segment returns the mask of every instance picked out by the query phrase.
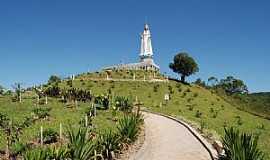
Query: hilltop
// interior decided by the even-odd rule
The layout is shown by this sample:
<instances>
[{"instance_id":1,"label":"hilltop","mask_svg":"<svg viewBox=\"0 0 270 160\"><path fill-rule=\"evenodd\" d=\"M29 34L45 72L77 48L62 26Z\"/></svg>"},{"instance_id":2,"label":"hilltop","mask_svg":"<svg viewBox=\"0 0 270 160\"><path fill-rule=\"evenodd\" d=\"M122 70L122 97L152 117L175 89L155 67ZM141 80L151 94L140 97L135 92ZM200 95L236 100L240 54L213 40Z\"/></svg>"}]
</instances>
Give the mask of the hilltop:
<instances>
[{"instance_id":1,"label":"hilltop","mask_svg":"<svg viewBox=\"0 0 270 160\"><path fill-rule=\"evenodd\" d=\"M66 88L74 87L89 90L96 95L105 95L118 96L116 95L128 96L141 102L146 109L156 112L164 113L187 121L202 130L207 137L221 137L224 133L224 127L229 126L233 126L243 131L257 133L260 137L259 144L262 150L269 154L270 148L269 144L270 142L270 121L259 117L244 111L240 110L228 101L214 92L194 84L183 84L179 82L171 80L167 80L166 77L156 72L130 71L112 71L108 72L103 71L99 72L79 74L68 86L68 80L61 83L60 86ZM169 94L171 100L165 101L164 99L165 94ZM134 73L136 78L134 79Z\"/></svg>"}]
</instances>

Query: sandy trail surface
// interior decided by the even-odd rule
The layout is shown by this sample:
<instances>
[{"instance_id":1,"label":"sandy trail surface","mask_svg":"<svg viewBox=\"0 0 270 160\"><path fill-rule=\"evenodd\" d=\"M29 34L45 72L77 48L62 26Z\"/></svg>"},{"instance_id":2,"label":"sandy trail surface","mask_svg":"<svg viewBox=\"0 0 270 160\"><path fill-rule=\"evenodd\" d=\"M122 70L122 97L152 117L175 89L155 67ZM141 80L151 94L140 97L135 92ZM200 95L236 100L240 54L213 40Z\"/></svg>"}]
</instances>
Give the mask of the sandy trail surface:
<instances>
[{"instance_id":1,"label":"sandy trail surface","mask_svg":"<svg viewBox=\"0 0 270 160\"><path fill-rule=\"evenodd\" d=\"M158 115L150 113L144 113L145 121L145 141L141 148L133 155L131 155L129 159L134 160L211 160L210 155L200 142L191 134L189 130L182 125L175 121L171 119Z\"/></svg>"}]
</instances>

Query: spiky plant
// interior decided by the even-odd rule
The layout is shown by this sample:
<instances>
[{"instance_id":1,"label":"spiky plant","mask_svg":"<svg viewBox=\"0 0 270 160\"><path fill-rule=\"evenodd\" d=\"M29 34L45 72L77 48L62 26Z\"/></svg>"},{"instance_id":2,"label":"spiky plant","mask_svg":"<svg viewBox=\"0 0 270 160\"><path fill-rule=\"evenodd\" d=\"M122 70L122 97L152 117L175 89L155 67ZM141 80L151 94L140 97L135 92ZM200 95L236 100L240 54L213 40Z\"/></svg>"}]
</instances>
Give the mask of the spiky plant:
<instances>
[{"instance_id":1,"label":"spiky plant","mask_svg":"<svg viewBox=\"0 0 270 160\"><path fill-rule=\"evenodd\" d=\"M98 145L102 154L103 158L108 159L113 159L113 155L112 152L118 152L120 149L120 138L117 134L112 132L111 130L108 130L101 134L100 135L98 141Z\"/></svg>"},{"instance_id":2,"label":"spiky plant","mask_svg":"<svg viewBox=\"0 0 270 160\"><path fill-rule=\"evenodd\" d=\"M70 156L71 159L76 160L86 160L91 159L94 157L95 143L94 141L88 138L88 132L87 128L80 127L78 130L75 130L69 126L67 132L69 141L68 145Z\"/></svg>"},{"instance_id":3,"label":"spiky plant","mask_svg":"<svg viewBox=\"0 0 270 160\"><path fill-rule=\"evenodd\" d=\"M118 123L117 129L121 137L125 142L129 143L135 141L139 132L141 121L141 117L134 114L128 114L123 117L123 118L119 120L119 125Z\"/></svg>"},{"instance_id":4,"label":"spiky plant","mask_svg":"<svg viewBox=\"0 0 270 160\"><path fill-rule=\"evenodd\" d=\"M26 152L25 153L23 156L23 159L26 160L45 160L49 158L47 149L40 148L36 148L36 149L29 150Z\"/></svg>"},{"instance_id":5,"label":"spiky plant","mask_svg":"<svg viewBox=\"0 0 270 160\"><path fill-rule=\"evenodd\" d=\"M242 133L238 130L232 127L228 129L226 127L225 130L225 134L222 140L225 152L225 155L220 158L223 160L263 160L264 156L263 152L258 149L258 145L257 144L258 140L258 136L251 134L246 133Z\"/></svg>"}]
</instances>

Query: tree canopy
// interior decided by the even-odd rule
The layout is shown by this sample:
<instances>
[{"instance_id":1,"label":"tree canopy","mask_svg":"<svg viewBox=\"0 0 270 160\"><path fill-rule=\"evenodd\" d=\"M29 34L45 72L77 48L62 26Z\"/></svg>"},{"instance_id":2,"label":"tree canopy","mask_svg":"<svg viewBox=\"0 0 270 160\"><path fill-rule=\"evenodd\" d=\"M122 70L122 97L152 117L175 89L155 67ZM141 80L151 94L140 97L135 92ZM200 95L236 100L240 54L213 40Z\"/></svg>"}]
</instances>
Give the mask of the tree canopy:
<instances>
[{"instance_id":1,"label":"tree canopy","mask_svg":"<svg viewBox=\"0 0 270 160\"><path fill-rule=\"evenodd\" d=\"M61 78L55 75L54 75L50 76L50 77L48 81L48 84L58 83L61 82Z\"/></svg>"},{"instance_id":2,"label":"tree canopy","mask_svg":"<svg viewBox=\"0 0 270 160\"><path fill-rule=\"evenodd\" d=\"M223 88L226 92L230 94L239 93L248 93L248 88L242 80L234 78L233 76L228 76L224 79L221 79L218 85L219 87Z\"/></svg>"},{"instance_id":3,"label":"tree canopy","mask_svg":"<svg viewBox=\"0 0 270 160\"><path fill-rule=\"evenodd\" d=\"M181 52L174 56L173 62L169 64L169 66L173 71L173 72L177 73L181 75L181 81L184 82L186 77L191 75L199 71L198 65L194 59L187 54L189 53Z\"/></svg>"}]
</instances>

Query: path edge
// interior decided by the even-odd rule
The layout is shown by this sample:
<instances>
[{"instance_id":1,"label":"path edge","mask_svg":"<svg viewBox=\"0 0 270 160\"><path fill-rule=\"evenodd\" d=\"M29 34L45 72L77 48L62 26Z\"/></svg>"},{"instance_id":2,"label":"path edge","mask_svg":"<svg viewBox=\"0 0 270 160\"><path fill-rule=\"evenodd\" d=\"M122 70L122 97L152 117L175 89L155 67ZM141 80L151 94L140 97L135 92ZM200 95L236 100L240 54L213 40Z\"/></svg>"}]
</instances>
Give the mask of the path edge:
<instances>
[{"instance_id":1,"label":"path edge","mask_svg":"<svg viewBox=\"0 0 270 160\"><path fill-rule=\"evenodd\" d=\"M219 157L215 157L214 154L204 141L203 137L201 137L201 135L193 130L193 128L188 124L187 123L180 120L176 118L175 117L160 113L147 110L143 110L143 112L145 112L149 113L154 114L168 118L174 121L175 121L183 126L188 129L188 130L202 145L207 151L209 154L211 158L211 160L215 160Z\"/></svg>"}]
</instances>

